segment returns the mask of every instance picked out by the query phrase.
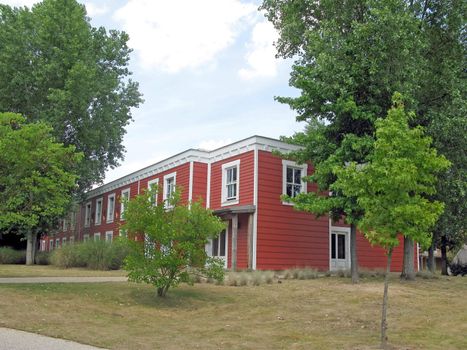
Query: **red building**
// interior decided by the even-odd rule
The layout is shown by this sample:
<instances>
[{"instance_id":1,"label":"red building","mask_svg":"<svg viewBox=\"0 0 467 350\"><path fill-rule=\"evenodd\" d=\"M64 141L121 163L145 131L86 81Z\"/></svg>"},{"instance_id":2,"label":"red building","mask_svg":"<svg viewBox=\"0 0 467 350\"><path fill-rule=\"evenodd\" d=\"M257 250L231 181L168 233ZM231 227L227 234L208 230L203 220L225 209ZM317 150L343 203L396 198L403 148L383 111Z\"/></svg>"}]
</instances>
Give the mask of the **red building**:
<instances>
[{"instance_id":1,"label":"red building","mask_svg":"<svg viewBox=\"0 0 467 350\"><path fill-rule=\"evenodd\" d=\"M206 246L208 254L223 258L227 268L246 269L282 269L300 266L307 266L322 270L345 269L350 268L350 248L349 241L350 229L345 225L332 224L327 217L316 218L312 214L296 211L292 205L281 200L282 193L292 196L298 193L315 190L315 185L302 182L302 177L313 172L311 165L300 165L273 155L273 151L287 152L298 149L298 146L288 144L281 141L259 136L254 136L211 151L191 149L135 172L90 191L85 202L62 223L59 233L52 237L44 237L41 241L41 250L49 250L74 241L92 239L111 239L122 234L119 228L124 207L120 200L124 197L132 198L154 184L158 184L161 190L156 201L161 204L176 186L182 190L182 200L186 202L200 200L228 223L228 229ZM380 248L371 246L363 236L358 235L357 250L360 267L371 269L384 268L386 261L384 251ZM402 244L393 253L393 270L400 271L402 264Z\"/></svg>"}]
</instances>

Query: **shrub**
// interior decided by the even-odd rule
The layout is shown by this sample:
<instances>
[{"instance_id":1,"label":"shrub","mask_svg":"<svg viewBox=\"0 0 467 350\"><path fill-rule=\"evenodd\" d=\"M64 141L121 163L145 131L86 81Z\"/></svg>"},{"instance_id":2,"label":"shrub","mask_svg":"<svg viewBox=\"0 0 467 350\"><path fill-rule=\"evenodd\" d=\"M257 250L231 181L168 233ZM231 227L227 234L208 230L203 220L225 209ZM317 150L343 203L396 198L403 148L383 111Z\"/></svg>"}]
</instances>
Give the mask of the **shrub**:
<instances>
[{"instance_id":1,"label":"shrub","mask_svg":"<svg viewBox=\"0 0 467 350\"><path fill-rule=\"evenodd\" d=\"M23 250L19 251L9 247L0 247L0 264L24 264L26 261L26 252Z\"/></svg>"},{"instance_id":2,"label":"shrub","mask_svg":"<svg viewBox=\"0 0 467 350\"><path fill-rule=\"evenodd\" d=\"M314 279L318 277L318 271L314 269L307 267L303 268L297 268L289 269L284 271L284 278L289 279L298 279L303 280L310 279Z\"/></svg>"},{"instance_id":3,"label":"shrub","mask_svg":"<svg viewBox=\"0 0 467 350\"><path fill-rule=\"evenodd\" d=\"M118 239L113 242L101 241L88 241L83 243L79 243L71 245L67 245L53 251L50 257L50 263L57 266L65 268L76 267L85 267L96 270L112 270L121 268L124 260L128 253L128 247Z\"/></svg>"},{"instance_id":4,"label":"shrub","mask_svg":"<svg viewBox=\"0 0 467 350\"><path fill-rule=\"evenodd\" d=\"M50 256L49 252L43 251L38 251L37 253L36 251L35 262L38 265L49 265L50 261L49 262Z\"/></svg>"},{"instance_id":5,"label":"shrub","mask_svg":"<svg viewBox=\"0 0 467 350\"><path fill-rule=\"evenodd\" d=\"M452 274L455 276L459 275L463 276L467 275L467 264L450 264L449 266Z\"/></svg>"}]
</instances>

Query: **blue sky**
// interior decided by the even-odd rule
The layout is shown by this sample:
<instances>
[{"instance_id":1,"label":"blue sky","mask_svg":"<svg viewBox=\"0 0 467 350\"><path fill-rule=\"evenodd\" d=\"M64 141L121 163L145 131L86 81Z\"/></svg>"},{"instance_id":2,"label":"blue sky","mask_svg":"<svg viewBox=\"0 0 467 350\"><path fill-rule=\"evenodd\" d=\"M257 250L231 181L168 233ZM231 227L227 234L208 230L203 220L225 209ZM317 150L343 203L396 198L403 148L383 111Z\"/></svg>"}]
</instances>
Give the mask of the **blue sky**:
<instances>
[{"instance_id":1,"label":"blue sky","mask_svg":"<svg viewBox=\"0 0 467 350\"><path fill-rule=\"evenodd\" d=\"M257 9L261 1L217 0L92 0L79 2L85 4L93 25L126 31L130 36L129 46L134 49L130 66L134 80L138 81L145 101L138 109L133 110L134 121L128 126L124 142L126 154L121 166L107 172L105 183L190 148L212 149L256 134L275 138L302 130L304 125L295 122L295 113L286 106L275 101L273 96L292 96L298 94L288 84L291 61L276 59L273 43L278 35ZM32 6L37 0L0 0L0 2L15 6Z\"/></svg>"}]
</instances>

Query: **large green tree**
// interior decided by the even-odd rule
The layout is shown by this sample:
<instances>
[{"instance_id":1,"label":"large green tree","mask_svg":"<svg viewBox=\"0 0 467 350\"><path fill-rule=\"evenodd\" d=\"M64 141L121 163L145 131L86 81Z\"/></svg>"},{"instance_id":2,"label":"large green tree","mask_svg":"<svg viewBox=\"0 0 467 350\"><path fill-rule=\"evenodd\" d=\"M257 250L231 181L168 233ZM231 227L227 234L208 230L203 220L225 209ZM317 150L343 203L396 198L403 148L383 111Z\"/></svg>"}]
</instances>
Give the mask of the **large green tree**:
<instances>
[{"instance_id":1,"label":"large green tree","mask_svg":"<svg viewBox=\"0 0 467 350\"><path fill-rule=\"evenodd\" d=\"M387 339L386 334L387 324L386 320L389 276L393 249L400 243L398 237L401 233L406 237L419 242L423 247L428 247L431 241L430 231L443 211L443 203L427 199L436 192L437 174L448 168L450 163L445 157L437 155L436 150L431 147L431 138L425 136L422 127L410 128L409 121L415 115L405 113L400 95L395 94L395 106L389 111L386 119L376 120L376 139L373 150L368 156L365 163L352 162L344 166L336 167L333 170L337 177L335 186L348 195L358 197L358 202L365 212L358 225L370 242L382 246L387 251L387 266L385 279L381 328L381 347L386 348Z\"/></svg>"},{"instance_id":2,"label":"large green tree","mask_svg":"<svg viewBox=\"0 0 467 350\"><path fill-rule=\"evenodd\" d=\"M122 142L126 127L131 119L131 108L136 107L142 102L137 83L129 79L131 73L128 69L130 50L127 45L128 37L126 33L113 30L107 31L102 27L96 28L91 25L84 6L73 0L45 0L31 8L13 8L0 4L0 111L16 112L25 116L29 122L46 121L52 126L54 135L66 145L74 145L76 149L84 154L84 161L80 164L78 186L82 193L94 184L103 180L106 169L117 166L119 161L123 158L124 149Z\"/></svg>"},{"instance_id":3,"label":"large green tree","mask_svg":"<svg viewBox=\"0 0 467 350\"><path fill-rule=\"evenodd\" d=\"M76 187L77 171L82 154L76 153L74 146L66 146L56 141L52 134L52 128L43 122L25 123L25 118L17 114L9 113L0 113L0 229L7 231L13 229L27 238L27 264L33 264L37 237L41 229L52 226L59 217L63 215L70 202L73 191Z\"/></svg>"},{"instance_id":4,"label":"large green tree","mask_svg":"<svg viewBox=\"0 0 467 350\"><path fill-rule=\"evenodd\" d=\"M408 0L347 0L343 1L325 0L264 0L262 7L280 35L277 45L279 57L295 57L290 80L290 85L300 90L301 96L294 98L277 98L280 102L289 104L298 114L297 120L309 122L305 131L293 136L290 140L304 145L306 150L296 156L300 161L311 160L316 168L315 175L309 179L317 182L321 191L331 191L331 196L324 198L312 194L299 196L296 200L298 208L321 214L329 211L333 217L346 217L353 229L363 213L355 198L344 195L332 187L337 177L331 172L333 165L344 164L350 161L361 162L372 149L375 118L384 117L391 104L391 96L396 90L403 94L408 107L416 112L411 125L425 125L437 144L438 133L432 123L435 118L443 120L451 116L465 116L454 102L455 98L465 101L465 2L457 0ZM405 262L413 262L413 242L406 238L405 251ZM414 271L405 271L410 278Z\"/></svg>"},{"instance_id":5,"label":"large green tree","mask_svg":"<svg viewBox=\"0 0 467 350\"><path fill-rule=\"evenodd\" d=\"M375 118L384 117L391 104L391 94L397 90L411 97L416 84L415 79L419 74L420 40L418 22L411 14L406 12L404 4L396 0L383 1L362 0L336 1L321 1L295 0L291 1L265 0L262 7L280 34L277 46L279 56L297 58L291 72L290 85L300 90L301 96L294 98L277 98L280 102L289 104L298 114L297 120L309 122L304 132L296 134L290 141L305 145L305 150L294 155L299 161L311 160L315 168L315 173L310 179L318 184L319 193L331 193L325 197L312 193L299 196L293 200L298 208L321 215L330 213L331 217L336 220L344 217L351 226L351 262L353 282L358 280L356 245L356 226L364 213L355 197L346 195L332 187L336 180L332 167L352 161L362 162L372 148Z\"/></svg>"}]
</instances>

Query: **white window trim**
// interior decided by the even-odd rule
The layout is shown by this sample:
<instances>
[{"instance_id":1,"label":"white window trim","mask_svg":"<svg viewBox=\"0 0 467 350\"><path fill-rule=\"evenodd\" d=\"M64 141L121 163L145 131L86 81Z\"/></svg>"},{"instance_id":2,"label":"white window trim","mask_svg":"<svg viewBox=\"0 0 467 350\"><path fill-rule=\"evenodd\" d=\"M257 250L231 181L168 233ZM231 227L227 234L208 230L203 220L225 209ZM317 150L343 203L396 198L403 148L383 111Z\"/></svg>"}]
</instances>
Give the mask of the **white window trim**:
<instances>
[{"instance_id":1,"label":"white window trim","mask_svg":"<svg viewBox=\"0 0 467 350\"><path fill-rule=\"evenodd\" d=\"M163 184L164 184L163 189L163 199L164 203L168 198L167 197L166 189L167 185L167 180L171 178L175 179L174 180L173 186L175 191L176 181L176 172L173 172L166 175L164 175L163 180L164 181ZM166 207L169 207L167 204Z\"/></svg>"},{"instance_id":2,"label":"white window trim","mask_svg":"<svg viewBox=\"0 0 467 350\"><path fill-rule=\"evenodd\" d=\"M96 209L94 221L94 225L100 225L102 222L102 217L103 201L103 197L96 199L96 208ZM100 212L98 212L98 205L97 203L100 202Z\"/></svg>"},{"instance_id":3,"label":"white window trim","mask_svg":"<svg viewBox=\"0 0 467 350\"><path fill-rule=\"evenodd\" d=\"M148 181L148 185L147 186L149 191L151 189L152 185L160 186L159 185L159 178L158 178ZM158 192L156 192L156 194L154 198L155 205L157 205L158 197Z\"/></svg>"},{"instance_id":4,"label":"white window trim","mask_svg":"<svg viewBox=\"0 0 467 350\"><path fill-rule=\"evenodd\" d=\"M221 202L221 206L234 205L239 203L240 195L239 197L240 191L240 159L233 161L222 165L222 179ZM238 168L237 169L237 188L236 199L234 200L228 200L227 202L227 183L226 170L234 167Z\"/></svg>"},{"instance_id":5,"label":"white window trim","mask_svg":"<svg viewBox=\"0 0 467 350\"><path fill-rule=\"evenodd\" d=\"M70 244L74 244L74 236L70 236L69 241Z\"/></svg>"},{"instance_id":6,"label":"white window trim","mask_svg":"<svg viewBox=\"0 0 467 350\"><path fill-rule=\"evenodd\" d=\"M308 175L308 165L306 164L297 164L295 161L285 160L283 158L282 163L283 170L282 175L282 194L285 195L287 194L287 167L292 167L297 169L301 169L302 176L301 185L301 193L307 193L307 182L303 181L303 177ZM283 200L282 204L284 205L288 205L292 206L295 204L288 202L284 202Z\"/></svg>"},{"instance_id":7,"label":"white window trim","mask_svg":"<svg viewBox=\"0 0 467 350\"><path fill-rule=\"evenodd\" d=\"M111 223L114 221L116 205L115 201L116 199L115 193L113 193L109 195L107 199L107 206L106 217L106 221L107 223ZM110 199L113 198L113 212L111 217L109 217L110 215Z\"/></svg>"},{"instance_id":8,"label":"white window trim","mask_svg":"<svg viewBox=\"0 0 467 350\"><path fill-rule=\"evenodd\" d=\"M112 242L113 240L113 231L106 231L105 234L105 241L107 241ZM110 234L111 236L111 237L109 240L108 237Z\"/></svg>"},{"instance_id":9,"label":"white window trim","mask_svg":"<svg viewBox=\"0 0 467 350\"><path fill-rule=\"evenodd\" d=\"M89 240L89 234L84 234L83 237L83 242L85 242Z\"/></svg>"},{"instance_id":10,"label":"white window trim","mask_svg":"<svg viewBox=\"0 0 467 350\"><path fill-rule=\"evenodd\" d=\"M68 223L66 218L64 219L63 220L63 232L66 232L68 229Z\"/></svg>"},{"instance_id":11,"label":"white window trim","mask_svg":"<svg viewBox=\"0 0 467 350\"><path fill-rule=\"evenodd\" d=\"M53 239L49 239L49 251L54 249L54 241Z\"/></svg>"},{"instance_id":12,"label":"white window trim","mask_svg":"<svg viewBox=\"0 0 467 350\"><path fill-rule=\"evenodd\" d=\"M101 233L99 232L95 233L94 232L93 239L95 241L100 241L101 239ZM96 237L99 237L99 239L96 239Z\"/></svg>"},{"instance_id":13,"label":"white window trim","mask_svg":"<svg viewBox=\"0 0 467 350\"><path fill-rule=\"evenodd\" d=\"M55 244L56 248L59 248L60 246L60 239L58 238L55 239Z\"/></svg>"},{"instance_id":14,"label":"white window trim","mask_svg":"<svg viewBox=\"0 0 467 350\"><path fill-rule=\"evenodd\" d=\"M127 231L124 229L119 229L119 236L122 237L127 237Z\"/></svg>"},{"instance_id":15,"label":"white window trim","mask_svg":"<svg viewBox=\"0 0 467 350\"><path fill-rule=\"evenodd\" d=\"M125 206L123 202L124 194L127 194L128 196L128 201L130 198L130 187L127 188L121 191L120 202L120 219L121 221L124 220L123 217L123 215L125 211Z\"/></svg>"},{"instance_id":16,"label":"white window trim","mask_svg":"<svg viewBox=\"0 0 467 350\"><path fill-rule=\"evenodd\" d=\"M329 219L329 236L328 238L329 248L328 252L329 256L329 270L331 271L335 271L339 269L337 268L333 268L332 265L332 241L331 243L332 235L333 233L340 234L345 234L346 236L346 242L345 251L346 255L348 258L346 259L348 264L349 270L351 266L350 242L350 237L351 233L350 231L350 227L348 227L332 226L331 221L331 219Z\"/></svg>"},{"instance_id":17,"label":"white window trim","mask_svg":"<svg viewBox=\"0 0 467 350\"><path fill-rule=\"evenodd\" d=\"M91 219L92 206L92 202L90 201L85 204L85 220L84 227L90 227ZM87 210L88 208L89 206L89 211Z\"/></svg>"},{"instance_id":18,"label":"white window trim","mask_svg":"<svg viewBox=\"0 0 467 350\"><path fill-rule=\"evenodd\" d=\"M62 247L64 244L65 246L67 242L67 238L65 237L64 237L62 239Z\"/></svg>"}]
</instances>

